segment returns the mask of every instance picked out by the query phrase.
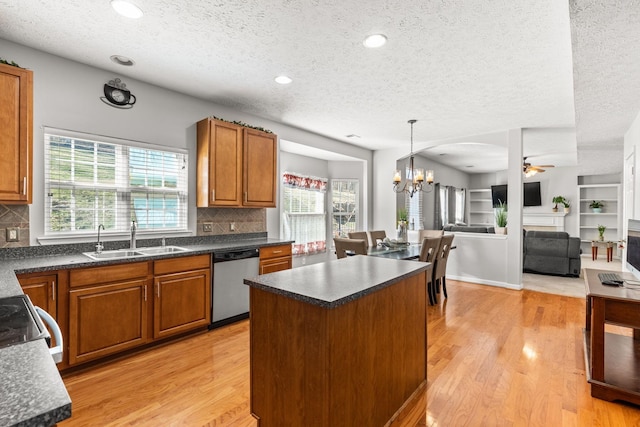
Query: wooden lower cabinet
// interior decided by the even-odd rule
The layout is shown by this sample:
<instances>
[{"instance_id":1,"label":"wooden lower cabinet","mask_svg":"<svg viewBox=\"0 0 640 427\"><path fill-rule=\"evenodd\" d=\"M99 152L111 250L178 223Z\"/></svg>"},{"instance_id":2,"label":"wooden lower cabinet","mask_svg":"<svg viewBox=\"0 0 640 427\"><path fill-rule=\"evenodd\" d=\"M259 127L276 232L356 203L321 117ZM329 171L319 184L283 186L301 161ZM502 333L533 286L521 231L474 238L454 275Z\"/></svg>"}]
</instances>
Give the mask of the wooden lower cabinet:
<instances>
[{"instance_id":1,"label":"wooden lower cabinet","mask_svg":"<svg viewBox=\"0 0 640 427\"><path fill-rule=\"evenodd\" d=\"M18 279L21 285L23 291L30 299L34 306L38 306L46 311L55 319L57 318L57 306L56 302L57 294L56 290L57 282L57 274L50 274L48 275L19 275Z\"/></svg>"},{"instance_id":2,"label":"wooden lower cabinet","mask_svg":"<svg viewBox=\"0 0 640 427\"><path fill-rule=\"evenodd\" d=\"M157 339L187 331L202 326L207 326L211 321L211 305L210 255L198 256L157 261L154 266L155 279L154 320L153 337ZM169 273L159 275L157 273Z\"/></svg>"},{"instance_id":3,"label":"wooden lower cabinet","mask_svg":"<svg viewBox=\"0 0 640 427\"><path fill-rule=\"evenodd\" d=\"M260 253L259 274L266 274L292 268L292 257L291 244L284 245L265 247L260 248Z\"/></svg>"},{"instance_id":4,"label":"wooden lower cabinet","mask_svg":"<svg viewBox=\"0 0 640 427\"><path fill-rule=\"evenodd\" d=\"M148 339L147 315L148 305L148 282L146 278L135 280L111 283L79 289L72 289L69 294L69 365L73 365L127 350L147 343Z\"/></svg>"},{"instance_id":5,"label":"wooden lower cabinet","mask_svg":"<svg viewBox=\"0 0 640 427\"><path fill-rule=\"evenodd\" d=\"M69 336L68 356L69 367L153 343L153 341L206 326L210 323L211 280L210 255L198 255L145 262L129 263L69 270Z\"/></svg>"}]
</instances>

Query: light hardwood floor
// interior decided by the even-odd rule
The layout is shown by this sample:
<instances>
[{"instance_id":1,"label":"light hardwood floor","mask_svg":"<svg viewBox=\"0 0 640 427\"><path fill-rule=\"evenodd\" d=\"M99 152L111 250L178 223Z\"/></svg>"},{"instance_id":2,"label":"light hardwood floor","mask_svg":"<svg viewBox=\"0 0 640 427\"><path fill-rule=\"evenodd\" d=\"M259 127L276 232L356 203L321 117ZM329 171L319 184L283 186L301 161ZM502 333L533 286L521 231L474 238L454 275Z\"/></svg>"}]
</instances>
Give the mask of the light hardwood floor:
<instances>
[{"instance_id":1,"label":"light hardwood floor","mask_svg":"<svg viewBox=\"0 0 640 427\"><path fill-rule=\"evenodd\" d=\"M585 315L585 303L582 299L530 291L517 291L452 281L447 282L449 298L428 309L428 370L427 411L414 426L640 426L640 408L629 405L592 399L585 377L581 332ZM73 417L59 426L256 426L249 412L249 337L248 320L64 378L72 400Z\"/></svg>"}]
</instances>

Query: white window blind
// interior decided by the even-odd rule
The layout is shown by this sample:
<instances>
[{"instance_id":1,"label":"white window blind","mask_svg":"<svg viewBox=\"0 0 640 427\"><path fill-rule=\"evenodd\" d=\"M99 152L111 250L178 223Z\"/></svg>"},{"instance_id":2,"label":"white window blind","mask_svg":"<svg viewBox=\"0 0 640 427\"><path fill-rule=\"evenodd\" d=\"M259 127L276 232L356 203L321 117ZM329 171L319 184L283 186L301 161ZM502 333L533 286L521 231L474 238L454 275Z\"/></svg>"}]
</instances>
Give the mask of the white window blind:
<instances>
[{"instance_id":1,"label":"white window blind","mask_svg":"<svg viewBox=\"0 0 640 427\"><path fill-rule=\"evenodd\" d=\"M283 238L293 240L293 255L308 255L326 251L326 204L325 199L327 179L311 177L285 172L283 176L283 199L282 232Z\"/></svg>"},{"instance_id":2,"label":"white window blind","mask_svg":"<svg viewBox=\"0 0 640 427\"><path fill-rule=\"evenodd\" d=\"M332 210L332 233L333 237L348 237L348 233L358 230L360 221L359 216L359 181L352 179L331 179L331 186Z\"/></svg>"},{"instance_id":3,"label":"white window blind","mask_svg":"<svg viewBox=\"0 0 640 427\"><path fill-rule=\"evenodd\" d=\"M413 224L413 229L424 229L423 218L423 203L424 197L422 192L417 192L411 197L405 196L405 210L406 208L409 224L409 225Z\"/></svg>"},{"instance_id":4,"label":"white window blind","mask_svg":"<svg viewBox=\"0 0 640 427\"><path fill-rule=\"evenodd\" d=\"M188 159L186 151L100 136L49 128L45 130L45 235L76 235L95 231L100 224L104 225L105 231L128 232L132 220L136 220L139 230L156 231L185 231L187 227L187 189Z\"/></svg>"}]
</instances>

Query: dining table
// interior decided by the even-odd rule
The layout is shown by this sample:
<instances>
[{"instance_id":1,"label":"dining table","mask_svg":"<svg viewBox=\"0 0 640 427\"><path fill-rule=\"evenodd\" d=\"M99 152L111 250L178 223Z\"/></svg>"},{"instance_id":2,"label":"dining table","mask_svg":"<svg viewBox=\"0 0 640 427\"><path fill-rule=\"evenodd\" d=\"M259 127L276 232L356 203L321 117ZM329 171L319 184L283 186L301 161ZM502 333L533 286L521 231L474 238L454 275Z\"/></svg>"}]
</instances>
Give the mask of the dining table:
<instances>
[{"instance_id":1,"label":"dining table","mask_svg":"<svg viewBox=\"0 0 640 427\"><path fill-rule=\"evenodd\" d=\"M382 245L373 246L368 248L367 255L391 259L402 260L415 260L419 259L421 248L421 244L411 244L407 245L387 247Z\"/></svg>"}]
</instances>

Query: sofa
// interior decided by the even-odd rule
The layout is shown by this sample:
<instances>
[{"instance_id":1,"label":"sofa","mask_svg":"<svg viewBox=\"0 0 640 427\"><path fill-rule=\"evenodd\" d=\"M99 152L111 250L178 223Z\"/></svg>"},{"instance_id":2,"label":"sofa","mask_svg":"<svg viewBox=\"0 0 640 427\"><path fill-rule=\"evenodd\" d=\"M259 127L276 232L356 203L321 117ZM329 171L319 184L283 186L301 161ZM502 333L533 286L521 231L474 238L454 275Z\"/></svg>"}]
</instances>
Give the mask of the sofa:
<instances>
[{"instance_id":1,"label":"sofa","mask_svg":"<svg viewBox=\"0 0 640 427\"><path fill-rule=\"evenodd\" d=\"M443 227L444 231L453 232L460 232L483 233L488 233L495 234L495 228L492 226L480 226L458 225L448 224Z\"/></svg>"},{"instance_id":2,"label":"sofa","mask_svg":"<svg viewBox=\"0 0 640 427\"><path fill-rule=\"evenodd\" d=\"M524 232L524 240L523 271L528 272L535 273L578 277L581 271L580 248L580 239L577 237L570 237L568 233L556 231L537 231L532 230Z\"/></svg>"}]
</instances>

